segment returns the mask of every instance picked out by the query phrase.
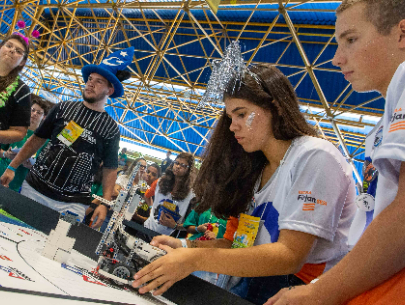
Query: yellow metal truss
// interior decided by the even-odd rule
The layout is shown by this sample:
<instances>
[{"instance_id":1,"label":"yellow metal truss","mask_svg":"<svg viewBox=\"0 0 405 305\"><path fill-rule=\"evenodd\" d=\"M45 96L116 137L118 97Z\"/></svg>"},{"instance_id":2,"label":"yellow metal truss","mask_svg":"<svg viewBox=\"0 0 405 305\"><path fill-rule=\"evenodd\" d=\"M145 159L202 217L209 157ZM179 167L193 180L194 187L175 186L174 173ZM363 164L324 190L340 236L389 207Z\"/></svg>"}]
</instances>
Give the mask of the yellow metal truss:
<instances>
[{"instance_id":1,"label":"yellow metal truss","mask_svg":"<svg viewBox=\"0 0 405 305\"><path fill-rule=\"evenodd\" d=\"M225 48L224 41L249 39L257 42L255 49L243 51L249 55L247 63L258 63L256 55L260 49L282 42L287 44L275 65L294 68L295 72L288 76L301 76L296 88L306 76L311 78L319 100L299 98L303 107L318 105L319 113L307 112L307 118L313 121L321 136L340 146L351 162L363 151L365 134L341 131L340 126L353 126L359 128L374 125L362 121L361 116L356 120L341 119L341 115L349 112L368 116L366 105L381 97L370 100L352 108L342 107L353 92L348 85L334 101L328 101L315 74L315 70L339 73L338 69L323 68L330 60L318 62L326 48L333 43L333 34L311 33L301 30L313 28L334 30L334 26L318 26L293 23L289 15L291 11L308 11L300 8L301 4L329 2L320 0L298 1L265 0L261 1L221 1L218 12L233 3L233 11L246 11L246 4L254 5L247 20L243 22L222 21L215 15L215 21L208 17L209 8L205 1L148 2L123 0L106 1L60 0L51 1L29 0L7 0L0 7L3 16L0 27L10 29L3 36L12 32L18 20L30 21L30 26L24 30L29 35L36 28L42 33L38 40L33 39L29 63L24 71L25 77L31 81L34 89L57 93L55 97L80 98L83 85L80 69L85 64L98 64L97 60L119 48L125 48L139 41L148 44L150 50L138 49L144 55L134 59L135 68L131 69L132 77L125 85L125 96L109 103L118 118L118 124L131 134L131 140L153 146L155 136L162 136L178 150L194 153L207 144L212 125L224 109L212 105L202 109L196 107L207 81L199 78L205 69L209 68L215 54L222 54ZM293 43L297 48L302 59L302 65L286 65L279 62L287 50ZM257 11L271 11L277 13L277 17L266 23L251 22L251 17ZM311 63L302 45L308 43L323 44L322 50ZM189 72L184 63L184 58L204 59L205 64ZM186 54L184 46L199 42L203 55ZM143 128L136 129L127 124L138 120L154 137L140 137L138 132L147 133ZM198 143L191 143L184 135L185 130L193 130L202 140ZM176 44L174 39L177 35L192 36L186 43ZM126 17L125 10L137 10L142 18ZM174 19L166 19L163 12L168 9L177 11ZM194 15L196 9L205 15L205 20L198 20ZM324 38L325 42L316 42L307 38L316 35ZM137 64L146 59L151 59L146 69ZM160 124L152 126L147 117L155 117ZM157 70L164 68L167 77L156 76ZM83 16L77 13L82 9L87 9L91 16ZM170 61L173 56L178 58L181 69ZM200 73L195 82L190 79L190 73ZM270 34L280 34L280 39L269 39ZM186 27L195 33L186 33L178 30ZM147 17L145 10L154 12L154 18ZM330 122L330 128L321 127L321 122ZM83 46L91 47L87 53L80 52ZM97 55L91 63L87 58L89 54ZM270 9L263 8L263 4L276 4ZM347 145L356 147L353 153L349 153ZM253 32L259 35L247 37L242 34ZM169 77L168 70L175 71L176 77ZM98 16L95 10L103 10L103 17ZM170 131L173 124L179 124L175 131ZM185 143L187 148L178 146L179 141ZM161 39L157 41L154 34L161 34ZM204 47L208 40L211 52ZM280 17L284 17L285 23L278 23ZM326 10L317 10L313 12L333 12ZM12 11L12 17L5 15Z\"/></svg>"}]
</instances>

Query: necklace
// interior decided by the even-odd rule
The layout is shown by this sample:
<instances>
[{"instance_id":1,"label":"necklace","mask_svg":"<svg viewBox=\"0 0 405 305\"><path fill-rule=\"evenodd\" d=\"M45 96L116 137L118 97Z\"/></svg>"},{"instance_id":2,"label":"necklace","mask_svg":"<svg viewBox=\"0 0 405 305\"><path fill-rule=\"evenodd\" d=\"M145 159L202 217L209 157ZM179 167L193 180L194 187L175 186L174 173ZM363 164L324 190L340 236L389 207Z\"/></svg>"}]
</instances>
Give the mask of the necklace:
<instances>
[{"instance_id":1,"label":"necklace","mask_svg":"<svg viewBox=\"0 0 405 305\"><path fill-rule=\"evenodd\" d=\"M280 162L280 164L273 175L275 176L270 178L272 182L269 186L271 188L270 191L269 198L272 198L273 193L274 189L274 184L273 182L276 181L281 169L286 162L292 148L295 144L295 139L294 138L287 150L283 158ZM267 202L260 217L261 220L267 208L267 206L269 202ZM258 206L253 195L253 207L255 208ZM258 183L257 185L256 183L255 190L258 188ZM268 181L266 184L269 183ZM259 183L261 182L259 181L258 181Z\"/></svg>"},{"instance_id":2,"label":"necklace","mask_svg":"<svg viewBox=\"0 0 405 305\"><path fill-rule=\"evenodd\" d=\"M10 96L12 94L13 94L18 86L18 81L20 77L21 76L17 76L14 82L9 85L3 92L0 92L0 108L4 107L6 102Z\"/></svg>"}]
</instances>

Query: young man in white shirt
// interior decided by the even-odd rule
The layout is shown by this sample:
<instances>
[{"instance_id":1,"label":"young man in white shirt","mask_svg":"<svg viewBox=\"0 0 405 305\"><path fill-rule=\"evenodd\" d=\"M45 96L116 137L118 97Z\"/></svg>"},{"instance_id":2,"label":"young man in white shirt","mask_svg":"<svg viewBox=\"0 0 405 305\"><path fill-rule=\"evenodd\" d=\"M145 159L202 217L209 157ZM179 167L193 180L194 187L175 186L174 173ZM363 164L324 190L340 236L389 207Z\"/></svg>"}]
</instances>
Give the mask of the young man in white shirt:
<instances>
[{"instance_id":1,"label":"young man in white shirt","mask_svg":"<svg viewBox=\"0 0 405 305\"><path fill-rule=\"evenodd\" d=\"M337 11L336 34L338 45L333 64L340 67L346 79L352 83L353 89L359 92L378 91L386 98L385 111L381 124L382 132L377 134L370 152L365 153L372 155L373 163L378 171L378 182L375 202L374 219L350 253L338 264L328 272L321 276L316 283L282 291L268 301L265 305L300 304L402 304L405 287L405 163L405 5L403 0L344 0Z\"/></svg>"}]
</instances>

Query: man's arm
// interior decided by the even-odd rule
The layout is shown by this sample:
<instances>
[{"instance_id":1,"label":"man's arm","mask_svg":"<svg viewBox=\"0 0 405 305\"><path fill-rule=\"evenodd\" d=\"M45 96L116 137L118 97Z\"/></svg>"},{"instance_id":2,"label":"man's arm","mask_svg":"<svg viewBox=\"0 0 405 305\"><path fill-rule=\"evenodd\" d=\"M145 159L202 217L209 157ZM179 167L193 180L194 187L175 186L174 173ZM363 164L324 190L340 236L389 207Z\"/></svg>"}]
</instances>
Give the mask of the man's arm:
<instances>
[{"instance_id":1,"label":"man's arm","mask_svg":"<svg viewBox=\"0 0 405 305\"><path fill-rule=\"evenodd\" d=\"M103 188L103 198L109 201L111 200L114 189L116 178L117 180L117 169L103 168L103 178L102 182ZM97 216L97 221L93 224L92 228L99 228L103 223L107 215L108 210L106 206L100 204L95 210L91 219L92 222Z\"/></svg>"},{"instance_id":2,"label":"man's arm","mask_svg":"<svg viewBox=\"0 0 405 305\"><path fill-rule=\"evenodd\" d=\"M48 139L38 137L34 133L27 141L23 146L19 152L12 161L11 160L10 166L16 168L19 166L26 160L36 153L42 146L46 141Z\"/></svg>"},{"instance_id":3,"label":"man's arm","mask_svg":"<svg viewBox=\"0 0 405 305\"><path fill-rule=\"evenodd\" d=\"M10 166L16 169L26 160L32 156L47 140L39 137L33 134L27 141L12 161L11 160ZM7 169L3 174L0 179L2 185L8 187L9 183L14 179L14 173L11 169Z\"/></svg>"},{"instance_id":4,"label":"man's arm","mask_svg":"<svg viewBox=\"0 0 405 305\"><path fill-rule=\"evenodd\" d=\"M9 144L21 141L25 136L27 132L28 127L24 126L12 126L7 130L0 130L0 143L5 144Z\"/></svg>"},{"instance_id":5,"label":"man's arm","mask_svg":"<svg viewBox=\"0 0 405 305\"><path fill-rule=\"evenodd\" d=\"M336 298L337 301L346 301L378 285L394 275L405 267L405 224L404 220L405 214L405 162L402 162L399 179L397 195L393 202L372 221L357 244L347 256L334 268L323 276L319 282L317 289L321 289L322 293L327 293L339 294ZM336 287L342 287L337 292Z\"/></svg>"},{"instance_id":6,"label":"man's arm","mask_svg":"<svg viewBox=\"0 0 405 305\"><path fill-rule=\"evenodd\" d=\"M115 182L117 178L117 169L103 168L103 178L102 182L103 188L103 198L110 201L114 190Z\"/></svg>"}]
</instances>

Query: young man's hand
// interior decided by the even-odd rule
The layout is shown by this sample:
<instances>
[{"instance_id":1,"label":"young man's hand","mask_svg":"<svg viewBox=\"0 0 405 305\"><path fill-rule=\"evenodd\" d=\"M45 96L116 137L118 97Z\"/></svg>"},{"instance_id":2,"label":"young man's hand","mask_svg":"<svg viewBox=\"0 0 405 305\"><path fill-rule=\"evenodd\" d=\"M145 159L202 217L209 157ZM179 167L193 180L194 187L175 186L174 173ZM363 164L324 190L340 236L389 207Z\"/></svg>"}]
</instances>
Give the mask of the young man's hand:
<instances>
[{"instance_id":1,"label":"young man's hand","mask_svg":"<svg viewBox=\"0 0 405 305\"><path fill-rule=\"evenodd\" d=\"M102 225L107 215L108 210L107 207L101 204L100 204L95 210L91 219L91 220L93 223L92 228L97 229ZM94 224L94 219L95 219L97 218L96 222Z\"/></svg>"}]
</instances>

